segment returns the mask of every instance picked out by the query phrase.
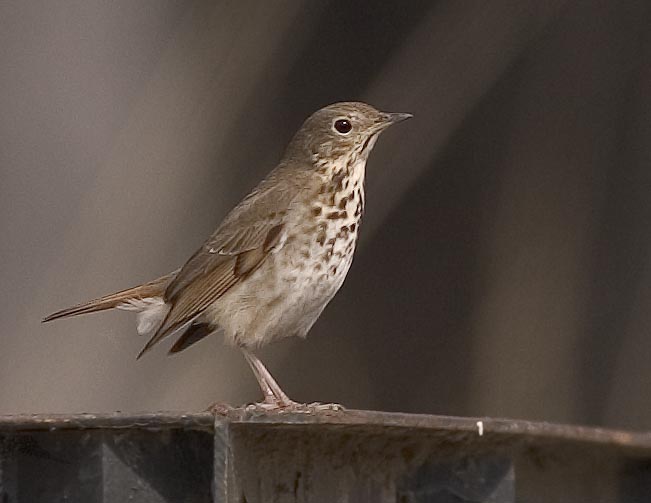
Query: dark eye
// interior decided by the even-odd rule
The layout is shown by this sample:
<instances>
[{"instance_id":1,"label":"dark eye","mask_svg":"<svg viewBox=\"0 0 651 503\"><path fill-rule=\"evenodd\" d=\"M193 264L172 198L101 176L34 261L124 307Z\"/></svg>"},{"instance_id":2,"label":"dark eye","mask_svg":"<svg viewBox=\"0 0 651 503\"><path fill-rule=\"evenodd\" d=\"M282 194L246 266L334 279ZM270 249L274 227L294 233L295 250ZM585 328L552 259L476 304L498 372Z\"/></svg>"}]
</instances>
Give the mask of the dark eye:
<instances>
[{"instance_id":1,"label":"dark eye","mask_svg":"<svg viewBox=\"0 0 651 503\"><path fill-rule=\"evenodd\" d=\"M339 119L334 122L334 127L338 132L342 134L346 134L350 132L352 128L352 125L349 120L345 119Z\"/></svg>"}]
</instances>

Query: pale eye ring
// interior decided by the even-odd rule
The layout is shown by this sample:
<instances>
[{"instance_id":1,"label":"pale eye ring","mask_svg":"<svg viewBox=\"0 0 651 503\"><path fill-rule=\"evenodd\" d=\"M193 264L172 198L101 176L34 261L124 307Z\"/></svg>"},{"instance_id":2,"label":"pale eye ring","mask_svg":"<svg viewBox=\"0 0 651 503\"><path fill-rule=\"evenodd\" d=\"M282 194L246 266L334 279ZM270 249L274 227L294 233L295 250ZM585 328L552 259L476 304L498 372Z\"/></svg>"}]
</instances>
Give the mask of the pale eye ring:
<instances>
[{"instance_id":1,"label":"pale eye ring","mask_svg":"<svg viewBox=\"0 0 651 503\"><path fill-rule=\"evenodd\" d=\"M349 119L341 118L334 121L333 127L339 134L346 135L352 130L352 125Z\"/></svg>"}]
</instances>

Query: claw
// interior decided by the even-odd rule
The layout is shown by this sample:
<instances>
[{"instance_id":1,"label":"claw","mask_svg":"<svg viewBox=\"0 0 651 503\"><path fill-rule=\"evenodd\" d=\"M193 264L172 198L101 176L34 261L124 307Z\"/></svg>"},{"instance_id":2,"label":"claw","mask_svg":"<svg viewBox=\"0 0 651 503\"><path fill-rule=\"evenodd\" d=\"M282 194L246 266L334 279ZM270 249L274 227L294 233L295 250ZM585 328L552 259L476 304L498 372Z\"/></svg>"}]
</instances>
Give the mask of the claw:
<instances>
[{"instance_id":1,"label":"claw","mask_svg":"<svg viewBox=\"0 0 651 503\"><path fill-rule=\"evenodd\" d=\"M326 403L314 402L306 405L310 410L316 413L321 412L345 412L346 408L342 405L337 403Z\"/></svg>"}]
</instances>

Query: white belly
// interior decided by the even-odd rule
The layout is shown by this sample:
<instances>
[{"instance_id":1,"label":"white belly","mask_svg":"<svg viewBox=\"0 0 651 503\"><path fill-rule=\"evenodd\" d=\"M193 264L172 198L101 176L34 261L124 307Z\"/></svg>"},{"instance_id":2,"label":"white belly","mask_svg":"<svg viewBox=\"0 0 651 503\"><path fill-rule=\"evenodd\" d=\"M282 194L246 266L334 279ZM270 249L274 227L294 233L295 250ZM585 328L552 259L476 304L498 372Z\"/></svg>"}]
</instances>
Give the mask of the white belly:
<instances>
[{"instance_id":1,"label":"white belly","mask_svg":"<svg viewBox=\"0 0 651 503\"><path fill-rule=\"evenodd\" d=\"M304 337L343 283L352 262L354 244L349 250L349 254L343 258L336 253L343 253L343 244L338 247L335 243L334 251L328 259L324 257L323 248L316 243L314 247L304 240L288 243L277 253L271 256L248 278L231 289L203 315L207 319L223 328L227 342L250 347L256 347L280 338L292 336Z\"/></svg>"}]
</instances>

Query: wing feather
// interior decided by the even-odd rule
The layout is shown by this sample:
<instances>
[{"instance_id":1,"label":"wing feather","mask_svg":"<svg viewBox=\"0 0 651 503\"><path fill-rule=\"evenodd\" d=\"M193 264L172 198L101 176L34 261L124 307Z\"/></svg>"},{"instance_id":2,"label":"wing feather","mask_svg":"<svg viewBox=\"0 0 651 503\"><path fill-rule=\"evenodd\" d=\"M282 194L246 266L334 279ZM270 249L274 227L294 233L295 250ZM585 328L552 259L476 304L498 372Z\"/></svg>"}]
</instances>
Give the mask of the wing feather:
<instances>
[{"instance_id":1,"label":"wing feather","mask_svg":"<svg viewBox=\"0 0 651 503\"><path fill-rule=\"evenodd\" d=\"M174 300L184 288L198 277L208 272L226 257L253 250L263 245L271 229L285 222L287 211L298 194L307 187L306 177L308 173L299 173L292 176L283 176L284 165L275 170L229 213L217 230L187 262L168 286L165 292L165 300L169 302Z\"/></svg>"},{"instance_id":2,"label":"wing feather","mask_svg":"<svg viewBox=\"0 0 651 503\"><path fill-rule=\"evenodd\" d=\"M236 283L238 278L234 274L233 262L235 258L229 258L207 274L201 276L183 290L183 294L178 296L163 323L138 356L140 357L158 342L198 316L215 300Z\"/></svg>"},{"instance_id":3,"label":"wing feather","mask_svg":"<svg viewBox=\"0 0 651 503\"><path fill-rule=\"evenodd\" d=\"M186 263L167 287L164 296L165 303L171 304L171 308L164 321L142 351L139 357L165 337L195 319L243 278L255 271L264 261L268 254L281 243L287 211L296 197L306 186L305 178L297 175L279 178L283 165L272 172L256 189L231 211L218 229Z\"/></svg>"}]
</instances>

